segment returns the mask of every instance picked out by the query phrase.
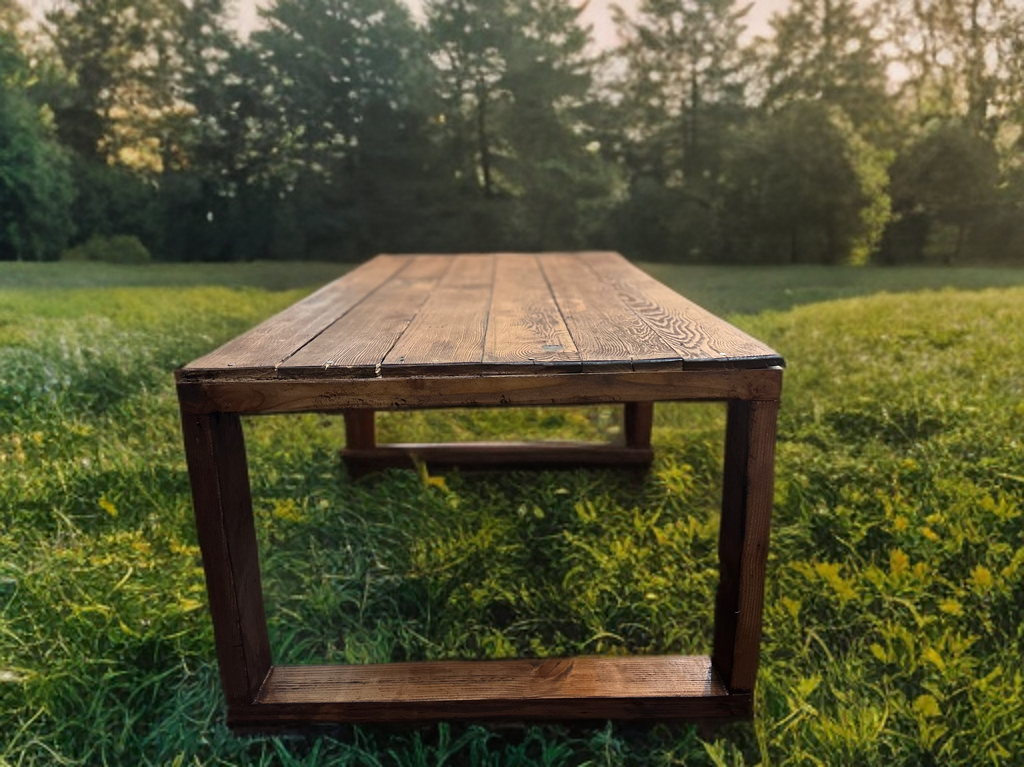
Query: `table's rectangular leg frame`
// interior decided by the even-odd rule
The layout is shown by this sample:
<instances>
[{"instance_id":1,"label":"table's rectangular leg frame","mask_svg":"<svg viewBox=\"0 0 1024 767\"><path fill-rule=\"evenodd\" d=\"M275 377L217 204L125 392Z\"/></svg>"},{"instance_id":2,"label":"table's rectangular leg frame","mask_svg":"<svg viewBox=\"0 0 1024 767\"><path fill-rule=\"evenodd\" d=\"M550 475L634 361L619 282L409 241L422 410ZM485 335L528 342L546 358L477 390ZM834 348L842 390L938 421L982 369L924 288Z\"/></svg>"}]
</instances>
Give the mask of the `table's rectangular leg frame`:
<instances>
[{"instance_id":1,"label":"table's rectangular leg frame","mask_svg":"<svg viewBox=\"0 0 1024 767\"><path fill-rule=\"evenodd\" d=\"M419 461L430 468L493 469L544 469L599 467L647 467L652 463L651 435L653 420L653 402L631 402L624 405L622 444L603 444L572 442L511 442L405 443L377 444L375 430L375 411L367 409L345 409L346 446L341 455L351 476L360 476L372 471L390 468L412 468Z\"/></svg>"},{"instance_id":2,"label":"table's rectangular leg frame","mask_svg":"<svg viewBox=\"0 0 1024 767\"><path fill-rule=\"evenodd\" d=\"M223 688L227 699L229 725L244 729L300 726L316 722L427 721L442 719L730 719L750 717L757 669L772 493L779 374L766 399L756 387L743 399L729 398L720 551L720 579L716 601L713 655L395 664L372 666L272 667L269 648L242 429L238 413L215 411L191 390L180 386L184 437ZM643 442L650 426L650 403L628 410L626 430L634 442ZM373 440L372 426L357 418L348 422L349 439Z\"/></svg>"}]
</instances>

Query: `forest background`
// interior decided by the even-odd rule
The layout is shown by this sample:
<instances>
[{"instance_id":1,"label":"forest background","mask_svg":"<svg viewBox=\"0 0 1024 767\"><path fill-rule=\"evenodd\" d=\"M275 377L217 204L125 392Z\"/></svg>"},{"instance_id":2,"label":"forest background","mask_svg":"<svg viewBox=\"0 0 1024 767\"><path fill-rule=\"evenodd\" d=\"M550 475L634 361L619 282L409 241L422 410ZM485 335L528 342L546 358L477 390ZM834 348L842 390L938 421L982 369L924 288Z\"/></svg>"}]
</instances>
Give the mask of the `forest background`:
<instances>
[{"instance_id":1,"label":"forest background","mask_svg":"<svg viewBox=\"0 0 1024 767\"><path fill-rule=\"evenodd\" d=\"M602 51L581 19L583 3L560 0L426 0L417 17L399 0L275 0L261 10L262 24L247 37L236 32L226 0L64 0L35 18L14 0L0 0L0 260L245 261L261 259L356 261L380 251L471 251L611 248L650 262L803 264L1024 263L1024 4L1018 0L793 0L758 37L745 33L751 6L734 0L640 0L631 11L614 14L620 45Z\"/></svg>"}]
</instances>

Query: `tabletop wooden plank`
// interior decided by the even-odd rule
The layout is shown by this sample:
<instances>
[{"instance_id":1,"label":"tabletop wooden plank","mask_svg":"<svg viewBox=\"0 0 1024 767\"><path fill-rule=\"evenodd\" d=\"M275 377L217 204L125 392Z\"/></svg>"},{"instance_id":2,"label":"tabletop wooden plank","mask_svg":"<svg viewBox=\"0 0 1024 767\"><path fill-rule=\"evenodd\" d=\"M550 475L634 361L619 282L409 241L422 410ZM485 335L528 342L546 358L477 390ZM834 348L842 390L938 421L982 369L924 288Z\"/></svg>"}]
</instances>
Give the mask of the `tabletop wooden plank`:
<instances>
[{"instance_id":1,"label":"tabletop wooden plank","mask_svg":"<svg viewBox=\"0 0 1024 767\"><path fill-rule=\"evenodd\" d=\"M493 255L460 255L455 257L448 271L381 364L383 375L401 375L419 372L428 367L451 375L470 366L479 367L482 360L493 286L495 259Z\"/></svg>"},{"instance_id":2,"label":"tabletop wooden plank","mask_svg":"<svg viewBox=\"0 0 1024 767\"><path fill-rule=\"evenodd\" d=\"M722 364L747 362L759 366L782 364L782 357L771 348L679 294L631 264L618 253L581 253L581 259L599 278L615 287L622 301L669 343L684 360L684 367L693 367L692 363Z\"/></svg>"},{"instance_id":3,"label":"tabletop wooden plank","mask_svg":"<svg viewBox=\"0 0 1024 767\"><path fill-rule=\"evenodd\" d=\"M290 380L400 376L503 375L533 372L540 373L731 368L765 368L785 364L776 352L642 272L616 253L587 253L427 255L379 256L179 371L179 381L255 381L281 378Z\"/></svg>"},{"instance_id":4,"label":"tabletop wooden plank","mask_svg":"<svg viewBox=\"0 0 1024 767\"><path fill-rule=\"evenodd\" d=\"M181 370L183 378L200 371L227 371L235 375L248 370L258 374L271 372L281 363L410 263L410 257L385 255L377 257L338 279L210 353L192 362Z\"/></svg>"},{"instance_id":5,"label":"tabletop wooden plank","mask_svg":"<svg viewBox=\"0 0 1024 767\"><path fill-rule=\"evenodd\" d=\"M404 269L281 365L278 370L282 377L348 374L374 376L385 357L408 326L453 263L449 256L415 256Z\"/></svg>"},{"instance_id":6,"label":"tabletop wooden plank","mask_svg":"<svg viewBox=\"0 0 1024 767\"><path fill-rule=\"evenodd\" d=\"M493 296L487 330L483 362L488 365L513 364L528 365L542 363L552 368L580 368L580 356L573 341L535 256L503 254L496 257Z\"/></svg>"},{"instance_id":7,"label":"tabletop wooden plank","mask_svg":"<svg viewBox=\"0 0 1024 767\"><path fill-rule=\"evenodd\" d=\"M586 370L598 366L618 366L625 370L633 369L639 365L649 367L653 364L681 363L680 355L628 306L624 304L613 286L597 279L586 279L594 273L587 268L583 260L574 254L544 254L539 261Z\"/></svg>"}]
</instances>

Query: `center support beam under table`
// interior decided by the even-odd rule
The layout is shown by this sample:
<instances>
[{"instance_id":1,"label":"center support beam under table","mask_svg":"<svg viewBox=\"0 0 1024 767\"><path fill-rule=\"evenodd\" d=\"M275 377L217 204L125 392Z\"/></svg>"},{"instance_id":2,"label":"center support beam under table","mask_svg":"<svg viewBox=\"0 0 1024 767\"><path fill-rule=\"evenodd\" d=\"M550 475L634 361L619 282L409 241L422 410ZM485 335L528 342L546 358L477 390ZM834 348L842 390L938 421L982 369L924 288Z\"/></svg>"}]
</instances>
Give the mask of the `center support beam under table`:
<instances>
[{"instance_id":1,"label":"center support beam under table","mask_svg":"<svg viewBox=\"0 0 1024 767\"><path fill-rule=\"evenodd\" d=\"M366 409L345 409L346 447L341 454L349 473L356 477L387 468L412 468L419 462L433 468L458 468L470 470L519 469L558 469L596 467L648 467L652 461L651 436L653 420L653 402L631 402L624 405L623 426L624 444L609 444L553 441L525 442L500 441L490 442L376 444L375 411Z\"/></svg>"}]
</instances>

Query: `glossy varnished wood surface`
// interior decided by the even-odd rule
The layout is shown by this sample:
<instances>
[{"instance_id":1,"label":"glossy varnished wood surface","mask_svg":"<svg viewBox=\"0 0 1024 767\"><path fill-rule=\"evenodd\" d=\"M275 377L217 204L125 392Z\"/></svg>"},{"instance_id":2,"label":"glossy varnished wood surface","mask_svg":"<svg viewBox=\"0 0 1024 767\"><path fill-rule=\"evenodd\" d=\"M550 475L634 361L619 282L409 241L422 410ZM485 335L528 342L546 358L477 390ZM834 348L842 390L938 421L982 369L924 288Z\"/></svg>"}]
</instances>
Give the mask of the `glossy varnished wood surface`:
<instances>
[{"instance_id":1,"label":"glossy varnished wood surface","mask_svg":"<svg viewBox=\"0 0 1024 767\"><path fill-rule=\"evenodd\" d=\"M784 364L778 353L651 278L616 253L582 253L422 255L381 255L179 371L182 382L496 375L714 369L761 369Z\"/></svg>"}]
</instances>

